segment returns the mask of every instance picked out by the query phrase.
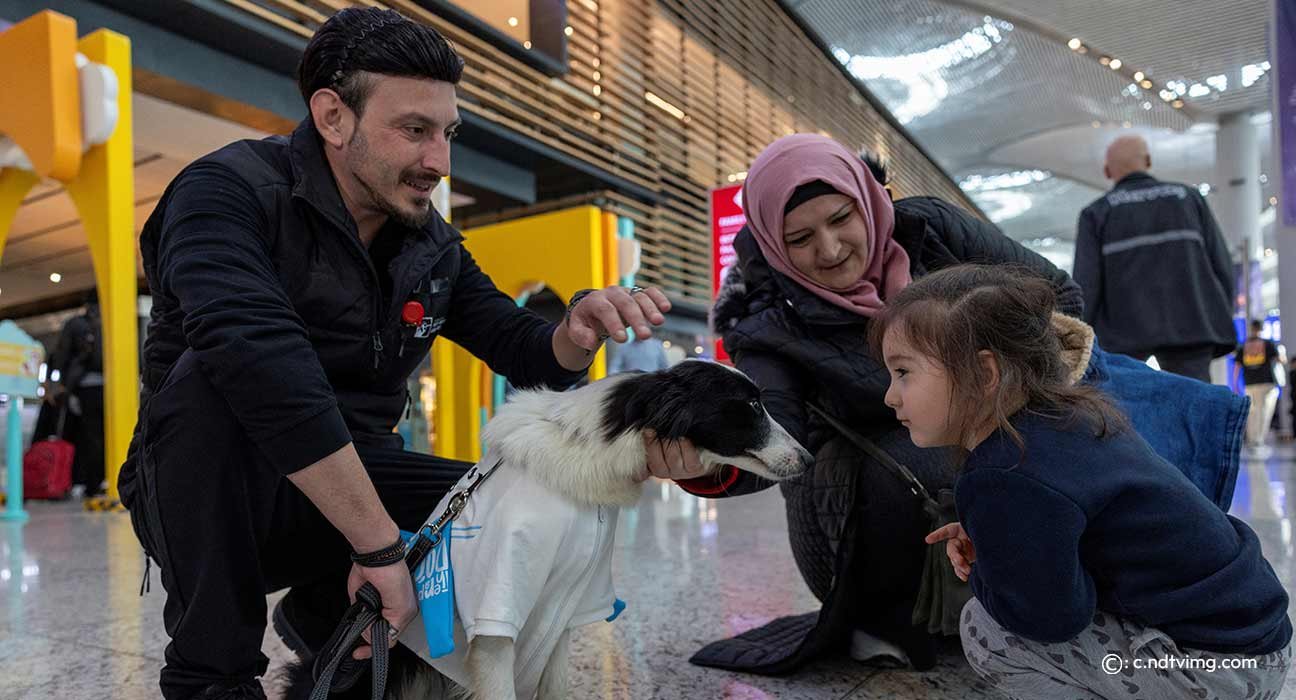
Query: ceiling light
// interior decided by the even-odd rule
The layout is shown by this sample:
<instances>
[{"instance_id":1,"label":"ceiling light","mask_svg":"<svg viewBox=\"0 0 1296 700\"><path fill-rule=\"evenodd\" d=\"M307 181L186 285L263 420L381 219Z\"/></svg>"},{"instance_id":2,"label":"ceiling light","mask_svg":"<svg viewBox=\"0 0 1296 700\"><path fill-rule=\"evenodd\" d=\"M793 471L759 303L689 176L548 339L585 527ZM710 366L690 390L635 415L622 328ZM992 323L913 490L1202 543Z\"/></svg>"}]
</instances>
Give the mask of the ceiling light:
<instances>
[{"instance_id":1,"label":"ceiling light","mask_svg":"<svg viewBox=\"0 0 1296 700\"><path fill-rule=\"evenodd\" d=\"M1100 64L1107 66L1111 63L1111 59L1106 56L1102 56L1099 60Z\"/></svg>"},{"instance_id":2,"label":"ceiling light","mask_svg":"<svg viewBox=\"0 0 1296 700\"><path fill-rule=\"evenodd\" d=\"M1152 109L1152 105L1149 101L1144 101L1142 104L1143 109L1146 110L1150 110Z\"/></svg>"},{"instance_id":3,"label":"ceiling light","mask_svg":"<svg viewBox=\"0 0 1296 700\"><path fill-rule=\"evenodd\" d=\"M1136 71L1133 76L1133 80L1136 82L1140 82L1144 80L1145 74L1141 71Z\"/></svg>"},{"instance_id":4,"label":"ceiling light","mask_svg":"<svg viewBox=\"0 0 1296 700\"><path fill-rule=\"evenodd\" d=\"M1270 205L1275 206L1277 205L1278 201L1277 197L1272 195L1269 199L1269 201Z\"/></svg>"},{"instance_id":5,"label":"ceiling light","mask_svg":"<svg viewBox=\"0 0 1296 700\"><path fill-rule=\"evenodd\" d=\"M519 20L515 17L509 17L507 21L510 27L517 27L519 24Z\"/></svg>"},{"instance_id":6,"label":"ceiling light","mask_svg":"<svg viewBox=\"0 0 1296 700\"><path fill-rule=\"evenodd\" d=\"M666 340L662 342L662 344L663 348L668 349L670 349L672 345L671 341L667 340Z\"/></svg>"},{"instance_id":7,"label":"ceiling light","mask_svg":"<svg viewBox=\"0 0 1296 700\"><path fill-rule=\"evenodd\" d=\"M1078 38L1072 38L1068 43L1068 47L1074 50L1079 50L1082 46L1082 41Z\"/></svg>"},{"instance_id":8,"label":"ceiling light","mask_svg":"<svg viewBox=\"0 0 1296 700\"><path fill-rule=\"evenodd\" d=\"M1189 97L1202 97L1210 94L1210 88L1200 83L1194 83L1189 89L1187 93Z\"/></svg>"},{"instance_id":9,"label":"ceiling light","mask_svg":"<svg viewBox=\"0 0 1296 700\"><path fill-rule=\"evenodd\" d=\"M1204 196L1209 195L1212 190L1212 186L1208 183L1201 183L1198 187L1200 193Z\"/></svg>"},{"instance_id":10,"label":"ceiling light","mask_svg":"<svg viewBox=\"0 0 1296 700\"><path fill-rule=\"evenodd\" d=\"M704 350L702 346L697 346L694 348L695 354L699 355L703 353Z\"/></svg>"},{"instance_id":11,"label":"ceiling light","mask_svg":"<svg viewBox=\"0 0 1296 700\"><path fill-rule=\"evenodd\" d=\"M532 48L532 42L528 40L524 42L524 48L528 49L528 50Z\"/></svg>"},{"instance_id":12,"label":"ceiling light","mask_svg":"<svg viewBox=\"0 0 1296 700\"><path fill-rule=\"evenodd\" d=\"M1091 122L1091 126L1096 129L1096 128L1100 128L1101 124L1099 121L1095 120L1096 121Z\"/></svg>"},{"instance_id":13,"label":"ceiling light","mask_svg":"<svg viewBox=\"0 0 1296 700\"><path fill-rule=\"evenodd\" d=\"M1152 80L1144 79L1140 81L1140 86L1145 89L1151 89L1153 86Z\"/></svg>"},{"instance_id":14,"label":"ceiling light","mask_svg":"<svg viewBox=\"0 0 1296 700\"><path fill-rule=\"evenodd\" d=\"M1123 122L1122 126L1127 129L1132 127L1132 123L1130 121L1127 121Z\"/></svg>"},{"instance_id":15,"label":"ceiling light","mask_svg":"<svg viewBox=\"0 0 1296 700\"><path fill-rule=\"evenodd\" d=\"M1258 178L1260 183L1265 185L1268 181L1268 179L1267 174L1261 173Z\"/></svg>"},{"instance_id":16,"label":"ceiling light","mask_svg":"<svg viewBox=\"0 0 1296 700\"><path fill-rule=\"evenodd\" d=\"M62 278L61 274L56 272L57 273L51 273L49 277L50 281L56 284L61 282Z\"/></svg>"},{"instance_id":17,"label":"ceiling light","mask_svg":"<svg viewBox=\"0 0 1296 700\"><path fill-rule=\"evenodd\" d=\"M1172 107L1176 109L1180 109L1184 106L1184 102L1180 99L1176 99L1171 103Z\"/></svg>"},{"instance_id":18,"label":"ceiling light","mask_svg":"<svg viewBox=\"0 0 1296 700\"><path fill-rule=\"evenodd\" d=\"M1123 64L1120 59L1116 58L1111 60L1109 66L1113 70L1118 70Z\"/></svg>"},{"instance_id":19,"label":"ceiling light","mask_svg":"<svg viewBox=\"0 0 1296 700\"><path fill-rule=\"evenodd\" d=\"M1076 51L1081 54L1085 54L1088 53L1088 48L1084 46L1082 46Z\"/></svg>"},{"instance_id":20,"label":"ceiling light","mask_svg":"<svg viewBox=\"0 0 1296 700\"><path fill-rule=\"evenodd\" d=\"M569 37L573 35L574 31L573 27L569 26L567 26L564 31L565 35Z\"/></svg>"},{"instance_id":21,"label":"ceiling light","mask_svg":"<svg viewBox=\"0 0 1296 700\"><path fill-rule=\"evenodd\" d=\"M602 95L601 94L601 86L599 85L595 85L592 89L592 94L596 96Z\"/></svg>"},{"instance_id":22,"label":"ceiling light","mask_svg":"<svg viewBox=\"0 0 1296 700\"><path fill-rule=\"evenodd\" d=\"M1274 255L1274 250L1271 248L1266 248L1264 252L1264 256L1266 257L1270 257Z\"/></svg>"}]
</instances>

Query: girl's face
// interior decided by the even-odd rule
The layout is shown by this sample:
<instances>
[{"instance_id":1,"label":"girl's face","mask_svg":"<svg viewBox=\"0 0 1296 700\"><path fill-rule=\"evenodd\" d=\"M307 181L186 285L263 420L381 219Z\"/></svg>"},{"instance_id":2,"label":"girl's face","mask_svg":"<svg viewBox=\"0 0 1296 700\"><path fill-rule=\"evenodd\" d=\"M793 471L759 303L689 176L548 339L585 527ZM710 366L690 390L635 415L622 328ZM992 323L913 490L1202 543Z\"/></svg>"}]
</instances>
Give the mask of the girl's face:
<instances>
[{"instance_id":1,"label":"girl's face","mask_svg":"<svg viewBox=\"0 0 1296 700\"><path fill-rule=\"evenodd\" d=\"M884 361L892 380L884 400L887 406L893 408L902 424L910 430L912 442L918 447L927 448L958 444L959 437L951 415L951 382L943 366L912 348L901 327L893 326L885 333L883 340Z\"/></svg>"},{"instance_id":2,"label":"girl's face","mask_svg":"<svg viewBox=\"0 0 1296 700\"><path fill-rule=\"evenodd\" d=\"M825 288L836 291L844 291L854 286L865 274L870 256L868 226L854 199L841 193L815 197L797 206L784 217L783 240L792 266L804 275Z\"/></svg>"}]
</instances>

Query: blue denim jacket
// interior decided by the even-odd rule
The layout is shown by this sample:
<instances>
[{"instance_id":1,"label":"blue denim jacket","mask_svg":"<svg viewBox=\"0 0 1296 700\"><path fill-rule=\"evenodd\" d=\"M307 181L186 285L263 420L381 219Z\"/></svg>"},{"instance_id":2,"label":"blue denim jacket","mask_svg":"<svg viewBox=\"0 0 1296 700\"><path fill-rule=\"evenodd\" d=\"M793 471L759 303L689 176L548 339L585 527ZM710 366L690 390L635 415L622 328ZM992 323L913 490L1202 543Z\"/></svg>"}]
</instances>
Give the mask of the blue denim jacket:
<instances>
[{"instance_id":1,"label":"blue denim jacket","mask_svg":"<svg viewBox=\"0 0 1296 700\"><path fill-rule=\"evenodd\" d=\"M1096 342L1083 381L1101 389L1113 398L1130 419L1134 428L1160 456L1179 468L1211 500L1225 512L1230 506L1239 468L1239 452L1250 401L1222 386L1209 384L1153 369L1130 357L1101 351Z\"/></svg>"}]
</instances>

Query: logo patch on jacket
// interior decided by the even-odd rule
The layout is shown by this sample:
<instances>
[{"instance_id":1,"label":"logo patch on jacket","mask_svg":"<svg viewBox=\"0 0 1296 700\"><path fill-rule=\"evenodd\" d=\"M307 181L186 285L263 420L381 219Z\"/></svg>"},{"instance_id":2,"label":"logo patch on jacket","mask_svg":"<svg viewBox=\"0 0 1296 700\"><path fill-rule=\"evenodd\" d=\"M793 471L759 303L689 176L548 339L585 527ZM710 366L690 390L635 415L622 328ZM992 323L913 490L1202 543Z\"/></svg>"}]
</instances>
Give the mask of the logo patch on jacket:
<instances>
[{"instance_id":1,"label":"logo patch on jacket","mask_svg":"<svg viewBox=\"0 0 1296 700\"><path fill-rule=\"evenodd\" d=\"M431 317L424 317L419 324L414 333L414 338L421 339L429 337L437 333L443 326L446 320L444 317L435 318Z\"/></svg>"}]
</instances>

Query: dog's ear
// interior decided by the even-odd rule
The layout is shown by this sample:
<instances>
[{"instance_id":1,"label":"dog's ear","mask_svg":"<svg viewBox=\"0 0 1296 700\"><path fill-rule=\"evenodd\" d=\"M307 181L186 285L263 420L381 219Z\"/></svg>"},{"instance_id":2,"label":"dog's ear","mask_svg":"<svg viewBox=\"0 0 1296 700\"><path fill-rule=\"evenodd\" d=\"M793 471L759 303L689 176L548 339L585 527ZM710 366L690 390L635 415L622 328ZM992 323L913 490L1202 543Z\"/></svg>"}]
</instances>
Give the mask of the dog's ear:
<instances>
[{"instance_id":1,"label":"dog's ear","mask_svg":"<svg viewBox=\"0 0 1296 700\"><path fill-rule=\"evenodd\" d=\"M643 374L620 382L609 395L605 403L604 426L605 433L609 439L614 439L626 431L633 429L651 429L664 439L676 439L684 436L695 420L696 410L691 404L692 395L675 377L663 372Z\"/></svg>"}]
</instances>

